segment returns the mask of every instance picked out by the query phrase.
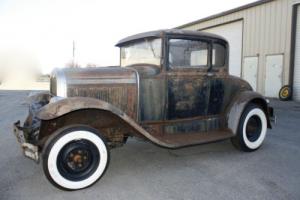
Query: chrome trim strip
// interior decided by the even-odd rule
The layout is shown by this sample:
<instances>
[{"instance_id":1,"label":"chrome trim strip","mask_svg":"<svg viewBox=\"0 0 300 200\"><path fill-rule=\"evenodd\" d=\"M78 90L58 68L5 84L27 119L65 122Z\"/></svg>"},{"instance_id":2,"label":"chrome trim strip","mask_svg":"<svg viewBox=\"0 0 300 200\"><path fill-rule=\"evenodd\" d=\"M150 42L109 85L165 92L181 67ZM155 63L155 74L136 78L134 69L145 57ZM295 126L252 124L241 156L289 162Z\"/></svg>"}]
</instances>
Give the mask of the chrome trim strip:
<instances>
[{"instance_id":1,"label":"chrome trim strip","mask_svg":"<svg viewBox=\"0 0 300 200\"><path fill-rule=\"evenodd\" d=\"M56 85L57 91L57 96L63 97L67 97L67 83L65 75L62 69L56 69L54 73L56 74L57 86Z\"/></svg>"},{"instance_id":2,"label":"chrome trim strip","mask_svg":"<svg viewBox=\"0 0 300 200\"><path fill-rule=\"evenodd\" d=\"M77 75L72 78L73 79L85 79L83 80L88 79L95 80L95 79L99 80L108 79L135 79L136 77L136 75L134 73L130 74L104 74L107 72L101 73L101 77L100 75L99 77L100 73L96 74L88 74L88 76L80 74L80 71ZM122 73L121 71L120 73Z\"/></svg>"},{"instance_id":3,"label":"chrome trim strip","mask_svg":"<svg viewBox=\"0 0 300 200\"><path fill-rule=\"evenodd\" d=\"M68 84L80 85L89 84L135 84L136 82L136 80L134 79L73 79L68 81Z\"/></svg>"},{"instance_id":4,"label":"chrome trim strip","mask_svg":"<svg viewBox=\"0 0 300 200\"><path fill-rule=\"evenodd\" d=\"M136 75L137 91L137 121L140 121L140 77L139 73L136 69L132 68L125 67L123 68L129 69L134 71Z\"/></svg>"}]
</instances>

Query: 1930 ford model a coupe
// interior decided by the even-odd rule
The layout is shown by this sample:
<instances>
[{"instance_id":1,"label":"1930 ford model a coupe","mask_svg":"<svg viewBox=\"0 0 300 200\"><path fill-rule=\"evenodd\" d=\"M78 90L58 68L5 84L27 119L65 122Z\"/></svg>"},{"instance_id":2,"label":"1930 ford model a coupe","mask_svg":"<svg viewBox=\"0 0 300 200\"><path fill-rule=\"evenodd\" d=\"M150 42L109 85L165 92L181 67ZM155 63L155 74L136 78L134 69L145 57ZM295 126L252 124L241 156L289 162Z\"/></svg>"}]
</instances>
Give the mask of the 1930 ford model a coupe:
<instances>
[{"instance_id":1,"label":"1930 ford model a coupe","mask_svg":"<svg viewBox=\"0 0 300 200\"><path fill-rule=\"evenodd\" d=\"M273 117L273 109L269 107L266 99L258 93L254 92L248 83L241 79L228 74L228 58L229 50L228 43L221 37L206 33L177 30L162 30L135 35L122 40L116 45L121 48L120 67L91 68L77 69L62 69L54 71L51 77L51 86L50 93L43 93L32 96L28 117L22 128L19 121L14 126L14 131L23 148L25 155L37 161L41 157L45 174L51 183L60 188L70 190L82 189L93 184L102 176L108 165L110 149L126 143L127 138L133 136L143 138L159 146L172 149L222 140L231 138L232 143L239 149L245 151L254 151L261 146L266 136L267 128L271 128L271 121Z\"/></svg>"}]
</instances>

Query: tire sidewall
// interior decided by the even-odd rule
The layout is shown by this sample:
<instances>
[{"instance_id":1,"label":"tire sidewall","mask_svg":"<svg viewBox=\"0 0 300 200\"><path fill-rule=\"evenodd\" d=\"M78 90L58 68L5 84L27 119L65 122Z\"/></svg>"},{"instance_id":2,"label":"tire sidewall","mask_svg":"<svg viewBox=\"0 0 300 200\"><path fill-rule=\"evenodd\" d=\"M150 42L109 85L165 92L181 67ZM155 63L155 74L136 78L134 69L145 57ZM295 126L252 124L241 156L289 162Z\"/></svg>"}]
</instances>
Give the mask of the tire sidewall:
<instances>
[{"instance_id":1,"label":"tire sidewall","mask_svg":"<svg viewBox=\"0 0 300 200\"><path fill-rule=\"evenodd\" d=\"M109 150L105 139L97 130L88 126L82 125L74 125L70 126L64 127L54 132L47 140L44 146L42 154L44 172L47 178L52 184L61 189L66 190L76 190L83 189L89 187L95 183L104 175L109 164L110 158ZM86 139L94 143L99 151L100 157L100 161L98 166L95 172L90 176L84 180L75 182L76 181L71 181L65 178L58 172L57 165L57 157L60 151L68 142L76 140L77 139Z\"/></svg>"},{"instance_id":2,"label":"tire sidewall","mask_svg":"<svg viewBox=\"0 0 300 200\"><path fill-rule=\"evenodd\" d=\"M242 115L239 126L238 135L240 143L240 147L245 151L250 152L254 151L260 148L262 145L265 139L267 131L267 118L265 112L258 106L251 104L249 106L248 105ZM258 116L261 122L261 131L260 135L256 141L252 142L248 139L246 132L246 127L249 120L252 116Z\"/></svg>"}]
</instances>

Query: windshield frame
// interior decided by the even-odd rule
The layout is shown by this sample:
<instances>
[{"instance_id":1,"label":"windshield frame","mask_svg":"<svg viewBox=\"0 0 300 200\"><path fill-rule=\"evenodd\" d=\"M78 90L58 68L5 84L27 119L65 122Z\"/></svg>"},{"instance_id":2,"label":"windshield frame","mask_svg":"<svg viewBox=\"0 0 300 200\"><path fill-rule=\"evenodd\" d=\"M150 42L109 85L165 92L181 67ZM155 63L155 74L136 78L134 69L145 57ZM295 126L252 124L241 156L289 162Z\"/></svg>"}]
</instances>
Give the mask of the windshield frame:
<instances>
[{"instance_id":1,"label":"windshield frame","mask_svg":"<svg viewBox=\"0 0 300 200\"><path fill-rule=\"evenodd\" d=\"M120 47L119 54L119 61L120 67L127 67L139 65L148 65L155 66L161 69L162 69L164 53L164 44L165 46L164 38L162 37L145 37L147 38L138 39L140 40L135 40L128 42ZM141 42L145 42L150 40L154 40L156 39L160 39L160 55L158 59L159 59L159 64L149 63L143 62L139 63L135 63L128 65L126 65L122 66L122 49L129 45L130 45ZM151 48L153 48L152 45Z\"/></svg>"}]
</instances>

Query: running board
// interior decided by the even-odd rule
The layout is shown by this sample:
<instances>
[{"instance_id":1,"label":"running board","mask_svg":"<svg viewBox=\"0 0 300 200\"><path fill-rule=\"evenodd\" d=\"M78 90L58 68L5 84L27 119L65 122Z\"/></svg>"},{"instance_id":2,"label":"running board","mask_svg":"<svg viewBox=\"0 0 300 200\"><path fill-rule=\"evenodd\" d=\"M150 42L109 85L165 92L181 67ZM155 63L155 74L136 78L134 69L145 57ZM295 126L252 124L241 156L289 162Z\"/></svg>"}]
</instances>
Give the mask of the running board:
<instances>
[{"instance_id":1,"label":"running board","mask_svg":"<svg viewBox=\"0 0 300 200\"><path fill-rule=\"evenodd\" d=\"M174 149L178 148L182 148L188 146L198 145L208 143L214 142L222 140L228 139L234 136L234 135L231 130L227 129L223 130L220 130L208 132L195 133L183 134L166 134L162 137L158 138L161 142L167 144L165 147L170 148L174 148ZM163 146L165 145L160 145Z\"/></svg>"}]
</instances>

